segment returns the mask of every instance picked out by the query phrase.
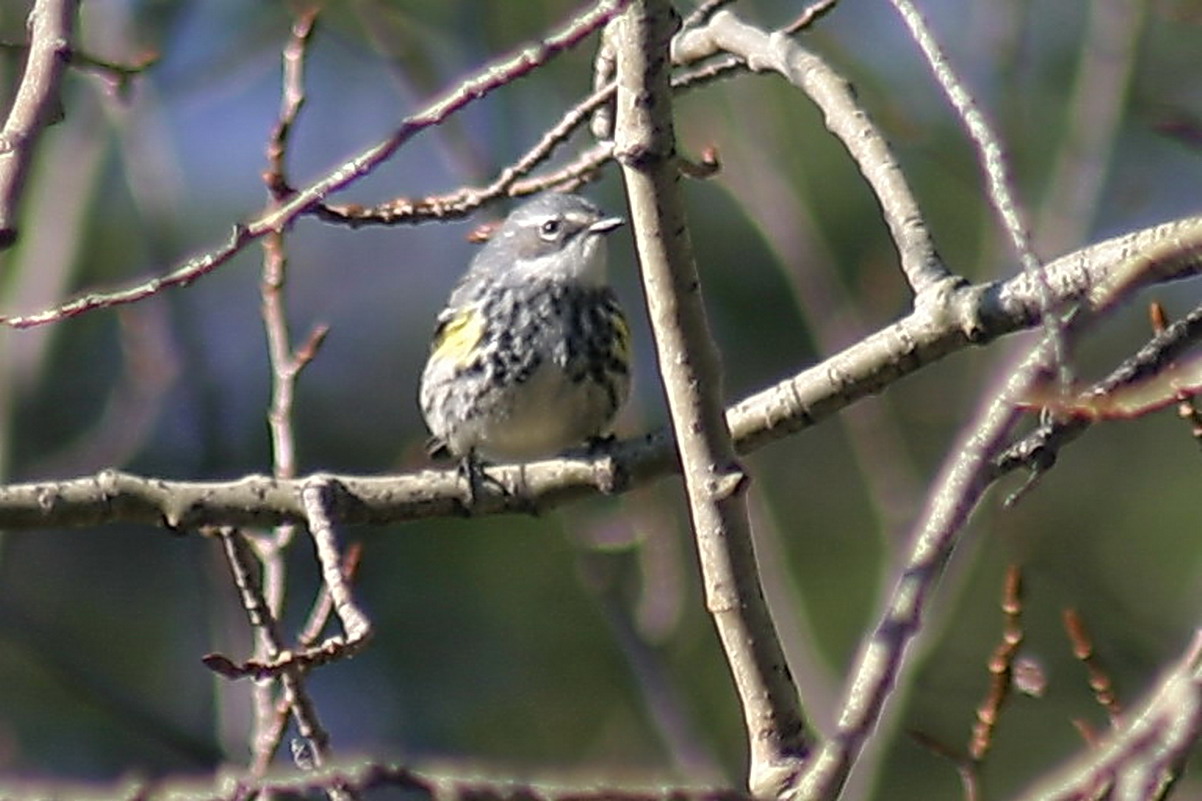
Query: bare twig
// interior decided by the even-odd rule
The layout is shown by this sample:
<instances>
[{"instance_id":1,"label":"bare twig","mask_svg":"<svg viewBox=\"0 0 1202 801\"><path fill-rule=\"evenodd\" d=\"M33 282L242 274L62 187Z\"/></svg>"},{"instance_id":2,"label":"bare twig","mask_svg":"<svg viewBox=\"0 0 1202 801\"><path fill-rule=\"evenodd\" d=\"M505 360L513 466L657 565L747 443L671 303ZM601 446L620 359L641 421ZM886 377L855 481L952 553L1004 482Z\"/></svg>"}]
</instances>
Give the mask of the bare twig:
<instances>
[{"instance_id":1,"label":"bare twig","mask_svg":"<svg viewBox=\"0 0 1202 801\"><path fill-rule=\"evenodd\" d=\"M273 660L278 659L285 651L277 622L263 594L258 560L243 534L234 528L219 528L215 533L221 541L248 617L265 645L268 657ZM319 721L315 707L299 680L300 669L294 666L279 676L286 698L301 736L311 744L315 764L319 767L329 755L329 737ZM205 661L216 670L231 661L226 658L211 654ZM271 750L266 746L255 745L255 751Z\"/></svg>"},{"instance_id":2,"label":"bare twig","mask_svg":"<svg viewBox=\"0 0 1202 801\"><path fill-rule=\"evenodd\" d=\"M1085 394L1104 396L1120 388L1145 380L1163 370L1202 337L1202 306L1198 306L1184 317L1168 325L1108 375L1087 389ZM1000 475L1022 467L1032 472L1030 479L1006 501L1009 506L1015 504L1035 482L1054 466L1060 449L1084 433L1095 421L1085 416L1051 417L1025 437L1009 447L994 460L994 469Z\"/></svg>"},{"instance_id":3,"label":"bare twig","mask_svg":"<svg viewBox=\"0 0 1202 801\"><path fill-rule=\"evenodd\" d=\"M1063 610L1063 624L1072 646L1074 658L1081 662L1087 673L1089 686L1097 702L1107 714L1113 726L1119 726L1121 719L1122 709L1117 697L1111 677L1101 664L1097 656L1092 639L1079 612L1075 609L1070 608Z\"/></svg>"},{"instance_id":4,"label":"bare twig","mask_svg":"<svg viewBox=\"0 0 1202 801\"><path fill-rule=\"evenodd\" d=\"M988 695L976 711L976 721L973 726L968 752L974 767L983 762L993 744L993 739L1003 706L1009 697L1013 684L1014 663L1024 638L1021 619L1022 611L1022 573L1019 565L1011 565L1006 572L1001 608L1004 616L1002 640L996 647L989 661L990 685Z\"/></svg>"},{"instance_id":5,"label":"bare twig","mask_svg":"<svg viewBox=\"0 0 1202 801\"><path fill-rule=\"evenodd\" d=\"M1058 253L1080 245L1087 234L1104 187L1114 141L1118 130L1147 9L1145 4L1123 0L1097 0L1088 5L1089 20L1082 42L1074 89L1063 115L1065 130L1053 169L1047 180L1045 197L1039 212L1036 240L1045 253Z\"/></svg>"},{"instance_id":6,"label":"bare twig","mask_svg":"<svg viewBox=\"0 0 1202 801\"><path fill-rule=\"evenodd\" d=\"M941 576L969 516L996 476L992 466L1019 414L1015 402L1027 396L1035 381L1054 367L1058 355L1055 340L1045 337L1002 375L1008 376L1003 386L989 398L951 450L913 534L910 551L897 582L871 635L864 640L849 679L835 735L826 740L802 776L795 797L809 801L832 799L839 793L868 736L876 726L900 673L907 646L919 630L933 590ZM1162 258L1150 260L1144 255L1118 269L1123 280L1102 282L1101 289L1089 294L1090 309L1112 307L1165 265ZM1077 331L1096 318L1083 307L1072 322ZM1198 254L1189 247L1171 258L1198 259ZM1039 278L1025 272L1022 277L1040 284ZM1054 282L1046 281L1049 291L1056 291Z\"/></svg>"},{"instance_id":7,"label":"bare twig","mask_svg":"<svg viewBox=\"0 0 1202 801\"><path fill-rule=\"evenodd\" d=\"M1191 436L1202 446L1202 409L1194 399L1189 397L1181 397L1177 410L1178 416L1190 425ZM1149 312L1154 332L1158 335L1163 334L1169 326L1168 317L1163 307L1158 302L1152 302L1149 307Z\"/></svg>"},{"instance_id":8,"label":"bare twig","mask_svg":"<svg viewBox=\"0 0 1202 801\"><path fill-rule=\"evenodd\" d=\"M359 180L379 166L415 135L444 121L447 117L495 90L529 74L552 58L576 45L618 13L625 4L625 0L600 0L595 5L537 43L521 50L515 55L486 66L417 113L405 119L391 135L304 188L293 193L285 203L271 206L247 224L237 226L227 243L186 261L167 274L123 290L91 293L53 308L25 315L0 316L0 324L20 328L52 322L93 310L136 301L170 287L186 285L230 260L252 241L285 228L301 215L310 212L329 195Z\"/></svg>"},{"instance_id":9,"label":"bare twig","mask_svg":"<svg viewBox=\"0 0 1202 801\"><path fill-rule=\"evenodd\" d=\"M335 503L333 494L339 490L339 483L329 476L317 475L305 480L301 488L301 500L322 572L324 586L330 597L334 611L340 619L345 635L344 648L352 650L360 648L372 634L370 621L354 602L349 586L343 572L331 510Z\"/></svg>"},{"instance_id":10,"label":"bare twig","mask_svg":"<svg viewBox=\"0 0 1202 801\"><path fill-rule=\"evenodd\" d=\"M930 495L928 505L914 531L910 551L897 582L873 631L863 642L844 691L843 704L834 735L825 741L801 778L794 797L811 801L836 798L865 742L876 725L899 677L907 646L920 629L932 591L941 576L965 522L988 486L986 467L1018 416L1011 399L1020 394L1042 367L1049 352L1039 346L1016 366L1005 386L982 407L975 420L949 451L950 455Z\"/></svg>"},{"instance_id":11,"label":"bare twig","mask_svg":"<svg viewBox=\"0 0 1202 801\"><path fill-rule=\"evenodd\" d=\"M104 80L119 99L126 98L134 79L156 64L160 57L158 53L153 51L144 52L128 63L123 63L105 59L73 48L68 51L69 64L75 69L94 73Z\"/></svg>"},{"instance_id":12,"label":"bare twig","mask_svg":"<svg viewBox=\"0 0 1202 801\"><path fill-rule=\"evenodd\" d=\"M271 436L274 478L289 479L296 477L295 439L292 423L293 398L298 374L314 355L327 330L319 325L299 352L293 352L284 298L287 257L284 231L274 231L262 239L263 263L260 294L272 376L272 395L267 417ZM267 167L263 176L269 195L269 203L277 205L287 197L286 162L290 133L305 100L304 65L318 13L314 8L297 16L282 54L283 72L280 109L266 146ZM239 670L231 663L207 662L209 667L231 678L252 674L259 680L254 684L255 710L251 770L258 775L266 771L281 743L286 727L278 725L277 708L286 704L286 698L276 700L273 683L262 679L279 677L294 661L291 652L274 659L263 639L259 638L256 657ZM285 551L294 536L294 525L286 523L277 526L269 537L257 540L266 578L266 600L274 616L280 617L286 583ZM312 667L320 657L306 654L305 667ZM300 687L303 672L295 671L290 679Z\"/></svg>"},{"instance_id":13,"label":"bare twig","mask_svg":"<svg viewBox=\"0 0 1202 801\"><path fill-rule=\"evenodd\" d=\"M304 656L313 652L315 648L322 649L321 636L334 607L328 588L323 585L309 616L297 639L301 658L298 665L302 672L309 668ZM270 730L262 732L264 742L281 742L286 730L290 709L286 698L281 697L277 699ZM361 556L361 548L358 543L352 543L347 549L347 554L342 566L343 578L348 582L353 581Z\"/></svg>"},{"instance_id":14,"label":"bare twig","mask_svg":"<svg viewBox=\"0 0 1202 801\"><path fill-rule=\"evenodd\" d=\"M494 181L483 187L463 189L450 194L420 198L397 198L380 205L368 208L353 204L342 205L322 203L314 209L314 214L325 221L349 224L353 227L368 225L394 225L398 223L419 223L433 219L452 219L464 217L487 202L504 196L517 197L529 195L553 187L567 188L567 184L584 180L612 157L612 149L608 144L591 148L566 167L543 176L525 180L520 180L546 158L576 130L600 106L612 100L616 87L611 83L586 98L564 114L560 122L550 128L528 152L500 172Z\"/></svg>"},{"instance_id":15,"label":"bare twig","mask_svg":"<svg viewBox=\"0 0 1202 801\"><path fill-rule=\"evenodd\" d=\"M712 614L740 696L750 744L749 788L759 797L779 793L795 774L810 745L797 693L759 583L745 497L749 478L738 463L721 407L721 374L717 350L707 327L678 185L668 72L668 47L673 31L672 11L667 2L636 2L615 22L618 94L616 99L615 156L622 165L650 317L684 477L705 587L707 607Z\"/></svg>"},{"instance_id":16,"label":"bare twig","mask_svg":"<svg viewBox=\"0 0 1202 801\"><path fill-rule=\"evenodd\" d=\"M21 198L27 175L42 131L58 116L59 86L67 62L77 5L76 0L36 0L27 20L30 41L24 71L9 113L0 132L0 251L10 246L17 240Z\"/></svg>"}]
</instances>

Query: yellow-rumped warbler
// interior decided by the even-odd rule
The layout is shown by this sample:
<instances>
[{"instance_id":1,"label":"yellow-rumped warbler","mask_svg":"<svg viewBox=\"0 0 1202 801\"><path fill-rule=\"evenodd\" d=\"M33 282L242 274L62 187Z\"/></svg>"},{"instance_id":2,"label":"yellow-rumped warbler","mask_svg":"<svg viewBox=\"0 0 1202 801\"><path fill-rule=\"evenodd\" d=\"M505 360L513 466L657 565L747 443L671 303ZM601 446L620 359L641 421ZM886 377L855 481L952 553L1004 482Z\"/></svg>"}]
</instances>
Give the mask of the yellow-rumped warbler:
<instances>
[{"instance_id":1,"label":"yellow-rumped warbler","mask_svg":"<svg viewBox=\"0 0 1202 801\"><path fill-rule=\"evenodd\" d=\"M607 217L589 201L575 195L547 193L516 208L474 258L439 315L428 360L421 379L420 406L432 435L430 454L446 451L463 459L522 460L550 456L603 435L629 392L629 329L608 280L604 236L622 224L621 218Z\"/></svg>"}]
</instances>

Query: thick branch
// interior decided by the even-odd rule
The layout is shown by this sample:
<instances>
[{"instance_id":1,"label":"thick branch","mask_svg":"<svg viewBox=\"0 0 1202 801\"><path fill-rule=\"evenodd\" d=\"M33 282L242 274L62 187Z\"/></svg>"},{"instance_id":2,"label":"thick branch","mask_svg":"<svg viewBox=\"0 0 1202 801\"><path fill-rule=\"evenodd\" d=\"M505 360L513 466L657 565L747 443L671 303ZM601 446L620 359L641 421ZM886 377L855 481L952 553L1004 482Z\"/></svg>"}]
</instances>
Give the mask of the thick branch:
<instances>
[{"instance_id":1,"label":"thick branch","mask_svg":"<svg viewBox=\"0 0 1202 801\"><path fill-rule=\"evenodd\" d=\"M55 104L59 102L59 84L67 64L76 6L75 0L37 0L27 20L30 42L24 72L11 109L0 133L0 250L10 246L16 241L21 196L41 132L55 117Z\"/></svg>"},{"instance_id":2,"label":"thick branch","mask_svg":"<svg viewBox=\"0 0 1202 801\"><path fill-rule=\"evenodd\" d=\"M667 1L635 2L616 23L617 92L614 152L623 169L649 312L684 477L709 610L712 614L739 694L751 745L749 787L756 796L775 795L798 770L808 747L808 736L794 684L760 585L745 497L749 479L738 462L723 412L719 357L706 320L679 187L668 75L668 45L676 23Z\"/></svg>"}]
</instances>

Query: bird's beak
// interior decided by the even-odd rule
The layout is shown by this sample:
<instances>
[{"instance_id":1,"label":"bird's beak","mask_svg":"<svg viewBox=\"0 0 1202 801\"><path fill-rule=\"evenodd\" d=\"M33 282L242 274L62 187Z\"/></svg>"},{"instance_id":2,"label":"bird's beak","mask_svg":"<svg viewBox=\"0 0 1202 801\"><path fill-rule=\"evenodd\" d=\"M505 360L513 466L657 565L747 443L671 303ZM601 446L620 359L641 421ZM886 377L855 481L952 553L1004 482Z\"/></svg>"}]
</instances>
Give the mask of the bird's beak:
<instances>
[{"instance_id":1,"label":"bird's beak","mask_svg":"<svg viewBox=\"0 0 1202 801\"><path fill-rule=\"evenodd\" d=\"M590 225L588 229L590 233L601 234L608 233L624 224L624 220L619 217L612 217L608 218L604 218Z\"/></svg>"}]
</instances>

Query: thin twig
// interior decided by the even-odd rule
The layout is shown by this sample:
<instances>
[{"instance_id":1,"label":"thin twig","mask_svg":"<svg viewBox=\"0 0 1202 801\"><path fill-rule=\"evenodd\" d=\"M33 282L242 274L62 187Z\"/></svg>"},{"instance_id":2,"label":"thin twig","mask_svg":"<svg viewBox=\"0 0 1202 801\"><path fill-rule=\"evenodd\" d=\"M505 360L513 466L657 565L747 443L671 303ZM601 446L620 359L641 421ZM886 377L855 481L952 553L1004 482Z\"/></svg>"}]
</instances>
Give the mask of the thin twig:
<instances>
[{"instance_id":1,"label":"thin twig","mask_svg":"<svg viewBox=\"0 0 1202 801\"><path fill-rule=\"evenodd\" d=\"M1145 701L1124 718L1125 724L1092 746L1077 760L1051 775L1019 797L1018 801L1078 801L1082 799L1109 798L1137 801L1158 801L1167 797L1197 742L1202 728L1202 631L1198 631L1177 664L1158 681Z\"/></svg>"},{"instance_id":2,"label":"thin twig","mask_svg":"<svg viewBox=\"0 0 1202 801\"><path fill-rule=\"evenodd\" d=\"M723 414L719 357L700 301L699 284L678 185L668 72L668 47L673 31L672 10L666 1L637 2L614 24L618 90L614 143L615 155L623 170L652 328L682 467L705 588L707 608L711 612L739 693L750 745L749 788L758 796L775 795L788 785L809 749L809 736L794 685L759 582L745 496L749 479L738 462Z\"/></svg>"},{"instance_id":3,"label":"thin twig","mask_svg":"<svg viewBox=\"0 0 1202 801\"><path fill-rule=\"evenodd\" d=\"M1088 233L1105 185L1105 180L1137 56L1147 4L1126 0L1096 0L1088 4L1089 21L1082 40L1074 88L1063 114L1064 133L1053 167L1047 180L1044 201L1039 211L1036 240L1044 252L1056 254L1080 245Z\"/></svg>"},{"instance_id":4,"label":"thin twig","mask_svg":"<svg viewBox=\"0 0 1202 801\"><path fill-rule=\"evenodd\" d=\"M1020 414L1015 403L1027 396L1035 382L1055 367L1058 354L1055 340L1045 336L1001 375L1007 376L1001 388L993 392L952 449L929 496L927 507L914 529L910 550L897 582L872 633L863 642L845 690L841 712L834 735L825 741L802 775L795 796L808 801L828 801L839 794L866 741L876 725L900 675L907 646L919 631L934 589L970 515L996 477L992 464ZM1166 253L1156 258L1143 255L1117 269L1122 280L1104 280L1099 291L1089 293L1090 308L1111 308L1161 269ZM1072 321L1076 333L1098 318L1082 306ZM1198 259L1191 245L1171 258ZM1023 278L1041 284L1034 276L1024 273ZM1047 281L1049 291L1055 291L1054 282Z\"/></svg>"},{"instance_id":5,"label":"thin twig","mask_svg":"<svg viewBox=\"0 0 1202 801\"><path fill-rule=\"evenodd\" d=\"M321 646L321 636L333 611L334 607L328 588L323 585L297 640L300 649L299 654L303 657ZM265 741L282 742L289 717L290 709L286 699L282 697L277 700L271 725L271 729L263 734ZM342 567L344 579L348 582L353 581L360 561L362 550L358 543L352 543L348 548ZM302 657L298 666L302 672L309 668Z\"/></svg>"},{"instance_id":6,"label":"thin twig","mask_svg":"<svg viewBox=\"0 0 1202 801\"><path fill-rule=\"evenodd\" d=\"M293 399L298 375L314 354L326 331L319 326L302 349L303 357L293 351L284 299L287 259L284 231L276 231L262 238L263 262L260 296L272 378L272 394L267 416L271 437L274 478L289 479L296 477L295 439L292 423ZM305 101L304 63L315 27L317 12L315 8L297 16L282 52L283 73L280 110L265 147L268 166L263 175L271 204L280 204L287 196L286 164L289 135ZM259 679L254 686L255 708L251 771L259 775L266 771L282 742L285 728L277 725L276 709L286 702L276 699L273 682L261 680L282 675L283 667L274 673L267 670L254 670L251 666L287 663L291 660L274 658L260 638L256 654L240 674L231 664L208 662L209 667L230 678L254 674ZM293 523L279 524L268 538L260 539L259 555L264 567L267 601L275 617L280 617L286 582L285 552L294 535ZM290 679L299 685L303 680L300 670Z\"/></svg>"},{"instance_id":7,"label":"thin twig","mask_svg":"<svg viewBox=\"0 0 1202 801\"><path fill-rule=\"evenodd\" d=\"M1055 367L1060 378L1066 382L1069 377L1062 326L1053 303L1054 296L1047 282L1043 264L1033 250L1028 229L1012 191L1011 180L1004 152L987 119L955 72L927 23L911 0L891 0L931 68L936 79L964 124L980 155L988 186L988 197L999 215L1024 272L1036 282L1042 302L1042 325L1055 353Z\"/></svg>"},{"instance_id":8,"label":"thin twig","mask_svg":"<svg viewBox=\"0 0 1202 801\"><path fill-rule=\"evenodd\" d=\"M49 323L96 309L137 301L167 288L189 284L233 258L250 242L285 228L301 215L310 212L329 195L354 183L373 171L415 135L442 122L451 115L495 90L528 75L559 54L575 46L608 21L624 7L626 0L600 0L595 5L537 43L519 50L517 54L486 66L417 113L405 119L391 135L292 195L285 203L270 207L247 224L237 226L227 243L186 261L168 273L132 287L111 292L94 292L55 307L26 315L0 316L0 324L20 328ZM40 0L61 3L67 0Z\"/></svg>"},{"instance_id":9,"label":"thin twig","mask_svg":"<svg viewBox=\"0 0 1202 801\"><path fill-rule=\"evenodd\" d=\"M265 643L268 657L275 660L284 652L283 641L276 620L263 595L258 560L242 532L227 526L216 530L216 536L220 539L251 624ZM320 767L329 756L329 738L319 719L311 699L298 679L299 668L284 671L279 677L287 700L297 726L298 733L310 743L316 766ZM229 660L211 654L205 662L219 664ZM256 745L256 752L264 749Z\"/></svg>"},{"instance_id":10,"label":"thin twig","mask_svg":"<svg viewBox=\"0 0 1202 801\"><path fill-rule=\"evenodd\" d=\"M1202 337L1202 304L1184 317L1168 325L1130 357L1119 364L1111 373L1085 390L1085 394L1104 396L1118 389L1144 380L1161 372ZM1010 446L994 460L994 470L999 476L1017 469L1026 469L1031 472L1028 481L1007 499L1007 505L1014 505L1056 462L1060 449L1072 442L1096 422L1084 415L1067 418L1051 417L1022 439Z\"/></svg>"},{"instance_id":11,"label":"thin twig","mask_svg":"<svg viewBox=\"0 0 1202 801\"><path fill-rule=\"evenodd\" d=\"M342 568L342 559L339 553L332 509L335 503L334 494L341 489L337 481L326 475L317 475L304 480L300 493L309 529L321 567L324 587L329 594L335 613L340 619L345 635L345 648L356 649L362 646L372 634L371 622L354 602L349 585Z\"/></svg>"},{"instance_id":12,"label":"thin twig","mask_svg":"<svg viewBox=\"0 0 1202 801\"><path fill-rule=\"evenodd\" d=\"M1006 572L1001 608L1004 616L1002 640L996 647L989 661L990 686L987 697L977 709L969 745L968 754L975 768L983 762L993 744L993 739L1002 709L1012 690L1014 664L1024 638L1021 618L1022 612L1022 573L1019 565L1011 565Z\"/></svg>"},{"instance_id":13,"label":"thin twig","mask_svg":"<svg viewBox=\"0 0 1202 801\"><path fill-rule=\"evenodd\" d=\"M1181 397L1177 410L1178 416L1190 425L1191 436L1202 446L1202 408L1190 397ZM1154 301L1149 306L1149 313L1153 329L1156 335L1162 335L1169 326L1168 316L1162 305Z\"/></svg>"},{"instance_id":14,"label":"thin twig","mask_svg":"<svg viewBox=\"0 0 1202 801\"><path fill-rule=\"evenodd\" d=\"M1116 694L1112 678L1101 664L1097 656L1092 639L1080 614L1076 609L1068 608L1063 611L1063 625L1071 643L1074 657L1085 667L1088 678L1088 683L1097 703L1103 708L1110 720L1112 725L1117 727L1121 722L1122 708Z\"/></svg>"}]
</instances>

